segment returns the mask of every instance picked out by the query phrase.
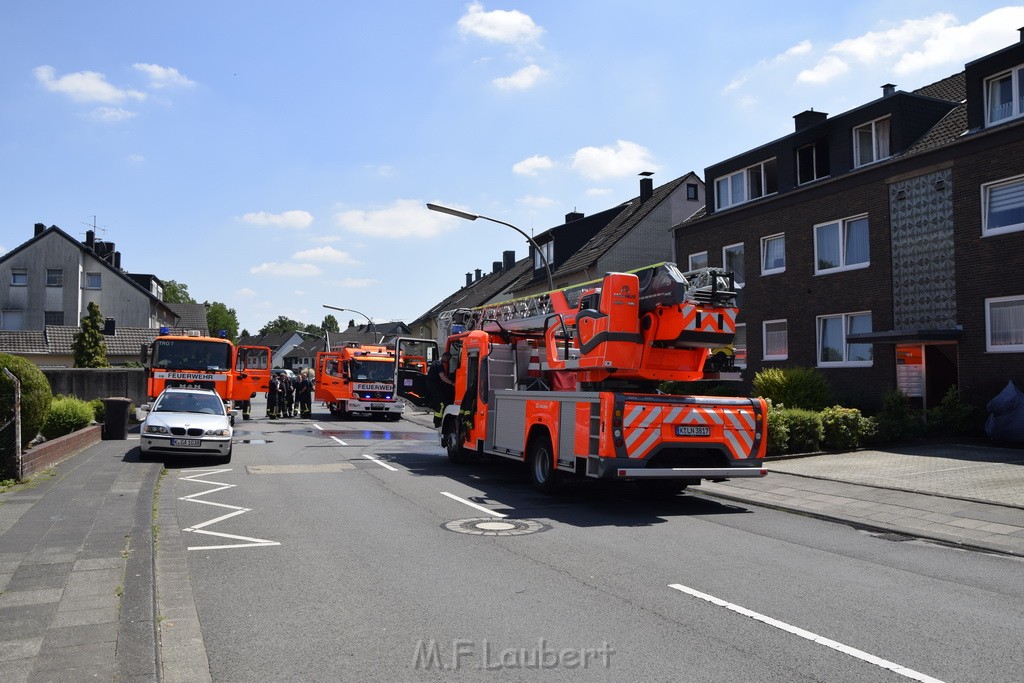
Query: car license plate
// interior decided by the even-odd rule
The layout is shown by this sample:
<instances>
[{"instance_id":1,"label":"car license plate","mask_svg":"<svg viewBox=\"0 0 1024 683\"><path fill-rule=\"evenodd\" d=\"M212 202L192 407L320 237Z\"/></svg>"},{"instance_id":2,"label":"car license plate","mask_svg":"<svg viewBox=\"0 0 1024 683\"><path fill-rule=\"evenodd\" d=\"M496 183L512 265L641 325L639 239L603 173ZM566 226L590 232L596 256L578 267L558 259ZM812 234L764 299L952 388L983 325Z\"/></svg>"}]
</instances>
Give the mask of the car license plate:
<instances>
[{"instance_id":1,"label":"car license plate","mask_svg":"<svg viewBox=\"0 0 1024 683\"><path fill-rule=\"evenodd\" d=\"M676 436L710 436L710 426L681 425L676 425Z\"/></svg>"},{"instance_id":2,"label":"car license plate","mask_svg":"<svg viewBox=\"0 0 1024 683\"><path fill-rule=\"evenodd\" d=\"M371 410L383 410L385 406L381 403L371 403Z\"/></svg>"},{"instance_id":3,"label":"car license plate","mask_svg":"<svg viewBox=\"0 0 1024 683\"><path fill-rule=\"evenodd\" d=\"M174 446L185 447L200 447L202 442L197 439L171 439L170 445Z\"/></svg>"}]
</instances>

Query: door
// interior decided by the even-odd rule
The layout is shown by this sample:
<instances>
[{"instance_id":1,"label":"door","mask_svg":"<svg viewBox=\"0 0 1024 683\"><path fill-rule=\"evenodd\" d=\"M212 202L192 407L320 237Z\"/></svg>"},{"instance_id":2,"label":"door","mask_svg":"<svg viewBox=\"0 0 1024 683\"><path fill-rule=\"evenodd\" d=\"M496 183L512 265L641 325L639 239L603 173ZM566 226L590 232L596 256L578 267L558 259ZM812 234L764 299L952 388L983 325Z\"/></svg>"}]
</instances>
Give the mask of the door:
<instances>
[{"instance_id":1,"label":"door","mask_svg":"<svg viewBox=\"0 0 1024 683\"><path fill-rule=\"evenodd\" d=\"M428 370L431 363L439 357L437 341L430 339L408 338L399 338L395 340L397 390L399 396L422 408L430 403L426 380Z\"/></svg>"},{"instance_id":2,"label":"door","mask_svg":"<svg viewBox=\"0 0 1024 683\"><path fill-rule=\"evenodd\" d=\"M236 400L247 400L256 394L265 392L269 389L271 351L269 347L247 346L238 346L236 350L235 372L232 379L231 399Z\"/></svg>"}]
</instances>

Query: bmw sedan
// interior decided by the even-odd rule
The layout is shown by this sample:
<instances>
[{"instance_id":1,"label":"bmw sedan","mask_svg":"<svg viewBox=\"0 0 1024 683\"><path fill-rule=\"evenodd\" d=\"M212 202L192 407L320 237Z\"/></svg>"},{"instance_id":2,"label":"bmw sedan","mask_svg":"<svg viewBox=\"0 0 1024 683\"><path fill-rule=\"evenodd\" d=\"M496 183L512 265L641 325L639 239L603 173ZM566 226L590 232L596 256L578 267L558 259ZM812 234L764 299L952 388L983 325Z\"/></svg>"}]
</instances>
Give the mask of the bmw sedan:
<instances>
[{"instance_id":1,"label":"bmw sedan","mask_svg":"<svg viewBox=\"0 0 1024 683\"><path fill-rule=\"evenodd\" d=\"M221 463L230 462L232 450L233 423L234 411L228 411L221 397L213 390L178 387L164 390L153 404L141 406L148 413L140 428L140 439L141 453L144 458L156 454L206 455L217 456Z\"/></svg>"}]
</instances>

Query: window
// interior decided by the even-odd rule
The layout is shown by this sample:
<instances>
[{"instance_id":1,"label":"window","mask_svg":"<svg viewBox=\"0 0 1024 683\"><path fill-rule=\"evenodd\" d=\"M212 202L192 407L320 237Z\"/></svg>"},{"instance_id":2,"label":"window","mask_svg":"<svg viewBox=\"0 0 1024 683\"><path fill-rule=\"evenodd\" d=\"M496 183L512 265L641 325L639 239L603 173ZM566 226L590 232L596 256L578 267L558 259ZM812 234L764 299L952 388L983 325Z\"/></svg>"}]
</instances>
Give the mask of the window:
<instances>
[{"instance_id":1,"label":"window","mask_svg":"<svg viewBox=\"0 0 1024 683\"><path fill-rule=\"evenodd\" d=\"M47 269L46 274L46 286L51 287L63 287L63 269Z\"/></svg>"},{"instance_id":2,"label":"window","mask_svg":"<svg viewBox=\"0 0 1024 683\"><path fill-rule=\"evenodd\" d=\"M95 272L86 272L84 278L84 289L101 289L101 273Z\"/></svg>"},{"instance_id":3,"label":"window","mask_svg":"<svg viewBox=\"0 0 1024 683\"><path fill-rule=\"evenodd\" d=\"M733 272L735 287L740 287L745 283L744 272L744 246L741 242L740 244L730 245L723 248L723 267L728 271Z\"/></svg>"},{"instance_id":4,"label":"window","mask_svg":"<svg viewBox=\"0 0 1024 683\"><path fill-rule=\"evenodd\" d=\"M820 143L815 143L800 147L797 151L797 184L804 184L829 176L828 146Z\"/></svg>"},{"instance_id":5,"label":"window","mask_svg":"<svg viewBox=\"0 0 1024 683\"><path fill-rule=\"evenodd\" d=\"M64 311L44 311L44 325L51 325L62 326L64 323Z\"/></svg>"},{"instance_id":6,"label":"window","mask_svg":"<svg viewBox=\"0 0 1024 683\"><path fill-rule=\"evenodd\" d=\"M846 343L847 335L872 331L871 312L858 313L829 316L821 316L817 318L817 361L819 366L869 366L872 362L872 343Z\"/></svg>"},{"instance_id":7,"label":"window","mask_svg":"<svg viewBox=\"0 0 1024 683\"><path fill-rule=\"evenodd\" d=\"M1024 296L985 299L987 352L1024 352Z\"/></svg>"},{"instance_id":8,"label":"window","mask_svg":"<svg viewBox=\"0 0 1024 683\"><path fill-rule=\"evenodd\" d=\"M1024 64L990 79L986 83L986 124L992 124L1007 119L1021 116L1024 112Z\"/></svg>"},{"instance_id":9,"label":"window","mask_svg":"<svg viewBox=\"0 0 1024 683\"><path fill-rule=\"evenodd\" d=\"M734 365L738 368L747 368L747 336L745 323L740 323L736 325L736 330L733 342L734 354Z\"/></svg>"},{"instance_id":10,"label":"window","mask_svg":"<svg viewBox=\"0 0 1024 683\"><path fill-rule=\"evenodd\" d=\"M776 160L773 158L716 180L715 184L716 202L716 208L722 209L756 199L777 192Z\"/></svg>"},{"instance_id":11,"label":"window","mask_svg":"<svg viewBox=\"0 0 1024 683\"><path fill-rule=\"evenodd\" d=\"M762 275L784 272L786 266L785 257L785 238L784 234L775 235L761 238L761 265Z\"/></svg>"},{"instance_id":12,"label":"window","mask_svg":"<svg viewBox=\"0 0 1024 683\"><path fill-rule=\"evenodd\" d=\"M786 360L788 357L788 323L786 319L780 320L769 320L763 322L763 345L764 343L763 356L763 360Z\"/></svg>"},{"instance_id":13,"label":"window","mask_svg":"<svg viewBox=\"0 0 1024 683\"><path fill-rule=\"evenodd\" d=\"M1024 229L1024 175L1009 180L982 186L983 226L982 236L993 235L1017 231Z\"/></svg>"},{"instance_id":14,"label":"window","mask_svg":"<svg viewBox=\"0 0 1024 683\"><path fill-rule=\"evenodd\" d=\"M884 117L853 129L854 159L854 166L859 167L885 159L890 156L889 145L889 117Z\"/></svg>"},{"instance_id":15,"label":"window","mask_svg":"<svg viewBox=\"0 0 1024 683\"><path fill-rule=\"evenodd\" d=\"M698 185L695 183L686 183L686 197L688 201L698 201L699 197L698 192Z\"/></svg>"},{"instance_id":16,"label":"window","mask_svg":"<svg viewBox=\"0 0 1024 683\"><path fill-rule=\"evenodd\" d=\"M11 270L11 286L27 286L28 282L28 276L27 269L16 268Z\"/></svg>"},{"instance_id":17,"label":"window","mask_svg":"<svg viewBox=\"0 0 1024 683\"><path fill-rule=\"evenodd\" d=\"M0 314L0 329L7 330L21 330L23 321L23 311L19 310L3 310Z\"/></svg>"},{"instance_id":18,"label":"window","mask_svg":"<svg viewBox=\"0 0 1024 683\"><path fill-rule=\"evenodd\" d=\"M708 267L708 253L705 251L689 255L688 263L688 268L690 271Z\"/></svg>"},{"instance_id":19,"label":"window","mask_svg":"<svg viewBox=\"0 0 1024 683\"><path fill-rule=\"evenodd\" d=\"M868 220L865 215L815 226L814 238L815 242L815 266L817 274L865 267L869 265L868 242Z\"/></svg>"},{"instance_id":20,"label":"window","mask_svg":"<svg viewBox=\"0 0 1024 683\"><path fill-rule=\"evenodd\" d=\"M554 266L554 241L549 241L542 244L538 244L539 250L535 250L534 269L539 270L544 269L545 265L544 257L546 258L548 266L553 270Z\"/></svg>"}]
</instances>

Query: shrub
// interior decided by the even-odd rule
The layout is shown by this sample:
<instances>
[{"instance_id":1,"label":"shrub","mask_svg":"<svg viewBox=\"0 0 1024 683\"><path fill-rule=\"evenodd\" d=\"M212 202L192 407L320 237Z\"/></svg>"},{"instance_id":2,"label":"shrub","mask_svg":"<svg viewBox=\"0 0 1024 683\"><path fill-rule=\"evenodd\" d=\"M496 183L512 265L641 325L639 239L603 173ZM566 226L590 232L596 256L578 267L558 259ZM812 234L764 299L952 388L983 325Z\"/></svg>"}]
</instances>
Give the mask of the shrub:
<instances>
[{"instance_id":1,"label":"shrub","mask_svg":"<svg viewBox=\"0 0 1024 683\"><path fill-rule=\"evenodd\" d=\"M789 437L789 428L786 414L781 405L775 407L769 400L768 423L768 437L767 451L768 455L780 455L786 453Z\"/></svg>"},{"instance_id":2,"label":"shrub","mask_svg":"<svg viewBox=\"0 0 1024 683\"><path fill-rule=\"evenodd\" d=\"M764 369L756 374L753 381L753 394L787 406L792 409L801 409L815 411L823 409L832 402L832 393L827 380L821 372L814 368L793 367L784 369L776 368Z\"/></svg>"},{"instance_id":3,"label":"shrub","mask_svg":"<svg viewBox=\"0 0 1024 683\"><path fill-rule=\"evenodd\" d=\"M836 405L820 412L823 431L822 445L827 449L838 450L851 450L859 447L863 441L863 434L864 420L859 410L851 408L846 408Z\"/></svg>"},{"instance_id":4,"label":"shrub","mask_svg":"<svg viewBox=\"0 0 1024 683\"><path fill-rule=\"evenodd\" d=\"M877 429L877 439L883 442L904 440L921 432L921 422L917 412L913 409L905 395L898 389L893 389L884 394L882 408L875 418L875 422Z\"/></svg>"},{"instance_id":5,"label":"shrub","mask_svg":"<svg viewBox=\"0 0 1024 683\"><path fill-rule=\"evenodd\" d=\"M88 402L93 412L94 420L99 423L103 423L105 415L105 406L102 399L97 398Z\"/></svg>"},{"instance_id":6,"label":"shrub","mask_svg":"<svg viewBox=\"0 0 1024 683\"><path fill-rule=\"evenodd\" d=\"M805 453L818 451L823 438L823 428L820 414L810 410L787 408L783 410L789 430L787 451L793 453Z\"/></svg>"},{"instance_id":7,"label":"shrub","mask_svg":"<svg viewBox=\"0 0 1024 683\"><path fill-rule=\"evenodd\" d=\"M927 431L932 434L944 436L954 436L977 435L983 431L984 423L984 416L979 409L965 400L956 386L952 386L947 392L939 405L927 411Z\"/></svg>"},{"instance_id":8,"label":"shrub","mask_svg":"<svg viewBox=\"0 0 1024 683\"><path fill-rule=\"evenodd\" d=\"M52 404L41 431L44 437L51 439L71 433L87 426L92 422L94 415L92 405L75 397L57 397Z\"/></svg>"},{"instance_id":9,"label":"shrub","mask_svg":"<svg viewBox=\"0 0 1024 683\"><path fill-rule=\"evenodd\" d=\"M48 380L38 367L25 359L0 352L0 368L5 367L20 380L21 389L22 448L26 447L38 434L46 418L52 399L52 393ZM14 383L0 370L0 423L4 423L14 416ZM14 456L12 452L0 455L0 466L5 455Z\"/></svg>"}]
</instances>

